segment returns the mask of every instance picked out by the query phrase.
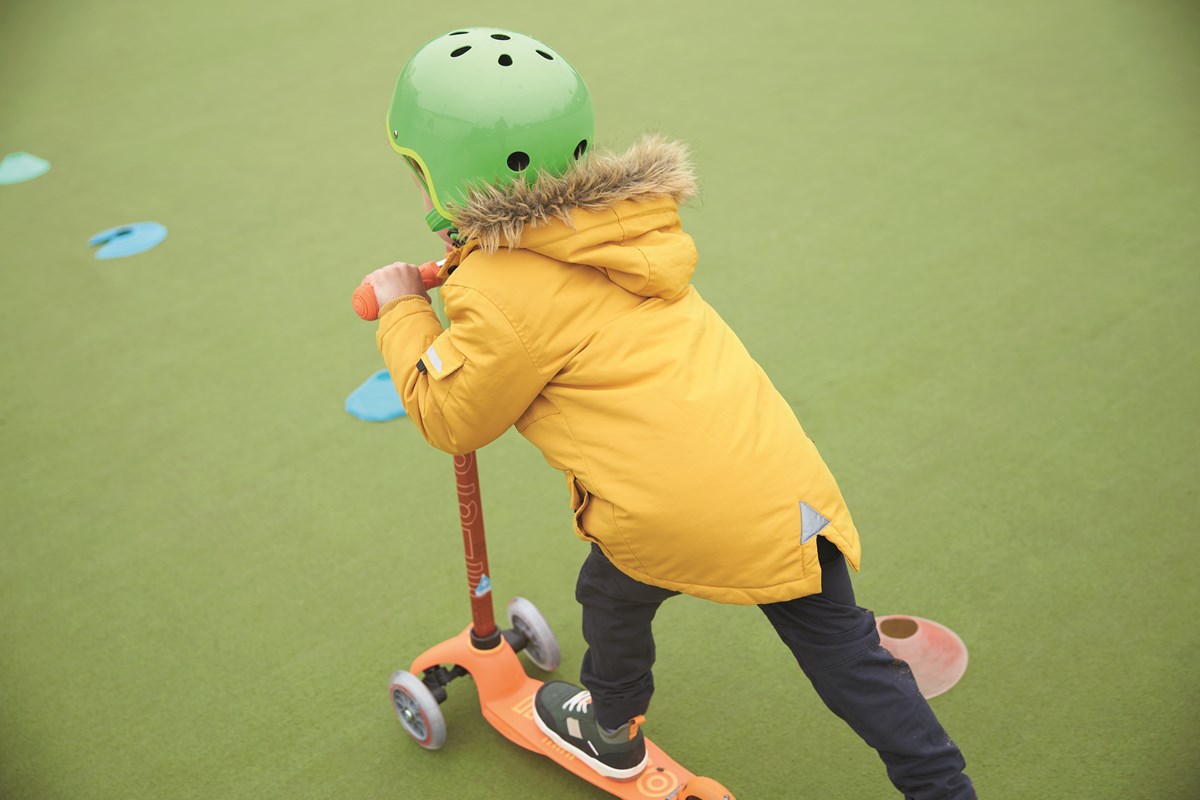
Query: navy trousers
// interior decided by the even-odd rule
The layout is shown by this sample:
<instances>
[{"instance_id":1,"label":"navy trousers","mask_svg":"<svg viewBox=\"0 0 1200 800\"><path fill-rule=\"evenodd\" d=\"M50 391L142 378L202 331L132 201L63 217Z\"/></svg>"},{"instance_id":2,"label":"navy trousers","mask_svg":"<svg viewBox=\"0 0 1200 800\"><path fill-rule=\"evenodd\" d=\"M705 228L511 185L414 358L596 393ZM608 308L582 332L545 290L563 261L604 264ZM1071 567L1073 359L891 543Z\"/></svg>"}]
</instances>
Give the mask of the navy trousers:
<instances>
[{"instance_id":1,"label":"navy trousers","mask_svg":"<svg viewBox=\"0 0 1200 800\"><path fill-rule=\"evenodd\" d=\"M872 612L857 606L844 558L834 545L819 537L818 546L823 575L821 594L759 606L793 655L823 702L867 743L877 751L893 784L909 800L971 800L977 796L964 770L964 758L919 692L908 664L893 658L880 644ZM646 714L654 688L652 669L656 657L651 625L660 604L678 593L641 583L623 574L594 545L579 574L576 596L582 607L583 636L588 645L581 667L581 682L591 693L599 724L614 730L636 715Z\"/></svg>"}]
</instances>

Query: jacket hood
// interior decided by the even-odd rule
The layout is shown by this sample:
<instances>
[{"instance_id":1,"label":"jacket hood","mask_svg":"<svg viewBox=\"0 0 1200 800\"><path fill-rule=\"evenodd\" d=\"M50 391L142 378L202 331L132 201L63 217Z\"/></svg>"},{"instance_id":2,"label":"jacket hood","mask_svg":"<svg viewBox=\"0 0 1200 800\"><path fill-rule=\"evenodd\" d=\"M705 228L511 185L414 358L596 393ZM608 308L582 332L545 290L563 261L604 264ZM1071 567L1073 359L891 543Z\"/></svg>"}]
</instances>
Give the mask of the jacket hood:
<instances>
[{"instance_id":1,"label":"jacket hood","mask_svg":"<svg viewBox=\"0 0 1200 800\"><path fill-rule=\"evenodd\" d=\"M670 141L659 135L647 135L623 153L596 151L560 177L541 176L532 185L520 181L502 187L484 186L470 191L465 206L451 210L461 237L478 242L481 248L492 253L502 246L532 251L561 261L595 267L624 289L640 295L673 298L686 290L697 260L693 240L682 231L676 206L696 193L696 180L687 147L680 141Z\"/></svg>"}]
</instances>

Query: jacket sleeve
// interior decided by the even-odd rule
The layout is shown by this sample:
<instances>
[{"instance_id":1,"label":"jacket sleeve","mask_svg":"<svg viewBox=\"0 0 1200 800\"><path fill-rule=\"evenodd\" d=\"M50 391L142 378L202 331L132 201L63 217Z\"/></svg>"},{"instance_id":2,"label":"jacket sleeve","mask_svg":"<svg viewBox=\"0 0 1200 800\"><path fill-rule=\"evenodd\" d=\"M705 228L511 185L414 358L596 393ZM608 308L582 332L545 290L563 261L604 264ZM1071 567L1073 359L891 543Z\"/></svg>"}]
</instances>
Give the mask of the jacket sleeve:
<instances>
[{"instance_id":1,"label":"jacket sleeve","mask_svg":"<svg viewBox=\"0 0 1200 800\"><path fill-rule=\"evenodd\" d=\"M378 344L407 414L432 446L455 455L473 451L496 439L515 422L539 394L546 382L508 318L482 293L464 286L446 285L441 290L450 328L443 330L435 313L424 299L405 300L382 316L377 335Z\"/></svg>"}]
</instances>

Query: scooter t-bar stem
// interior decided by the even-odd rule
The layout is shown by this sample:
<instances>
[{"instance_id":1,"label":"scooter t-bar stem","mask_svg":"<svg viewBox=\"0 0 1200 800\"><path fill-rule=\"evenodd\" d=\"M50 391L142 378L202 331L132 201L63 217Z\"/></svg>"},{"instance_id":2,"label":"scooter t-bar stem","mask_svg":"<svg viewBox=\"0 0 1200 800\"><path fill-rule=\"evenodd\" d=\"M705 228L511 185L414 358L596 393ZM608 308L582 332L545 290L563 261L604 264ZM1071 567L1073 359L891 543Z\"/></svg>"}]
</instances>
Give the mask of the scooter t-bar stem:
<instances>
[{"instance_id":1,"label":"scooter t-bar stem","mask_svg":"<svg viewBox=\"0 0 1200 800\"><path fill-rule=\"evenodd\" d=\"M490 649L500 644L501 636L495 623L482 514L482 509L477 464L475 452L454 456L455 471L472 612L472 642L480 649Z\"/></svg>"}]
</instances>

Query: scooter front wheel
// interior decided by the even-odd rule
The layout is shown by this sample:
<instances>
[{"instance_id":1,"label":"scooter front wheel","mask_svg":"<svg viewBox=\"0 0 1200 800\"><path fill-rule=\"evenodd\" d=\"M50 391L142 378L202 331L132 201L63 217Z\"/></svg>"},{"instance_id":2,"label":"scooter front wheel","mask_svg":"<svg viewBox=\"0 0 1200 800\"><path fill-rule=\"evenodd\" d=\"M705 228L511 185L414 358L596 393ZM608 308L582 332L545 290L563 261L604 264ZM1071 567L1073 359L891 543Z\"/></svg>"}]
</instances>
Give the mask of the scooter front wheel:
<instances>
[{"instance_id":1,"label":"scooter front wheel","mask_svg":"<svg viewBox=\"0 0 1200 800\"><path fill-rule=\"evenodd\" d=\"M688 780L684 785L678 796L684 800L735 800L731 792L721 784L710 778L697 776Z\"/></svg>"},{"instance_id":2,"label":"scooter front wheel","mask_svg":"<svg viewBox=\"0 0 1200 800\"><path fill-rule=\"evenodd\" d=\"M510 626L525 636L528 643L523 650L535 665L546 672L553 672L560 665L561 653L557 640L549 625L533 603L523 597L513 597L509 602L507 608Z\"/></svg>"},{"instance_id":3,"label":"scooter front wheel","mask_svg":"<svg viewBox=\"0 0 1200 800\"><path fill-rule=\"evenodd\" d=\"M433 750L439 749L444 745L446 737L446 727L444 718L437 700L420 678L406 671L398 671L391 676L389 691L392 704L399 720L407 733L417 744L426 749Z\"/></svg>"}]
</instances>

